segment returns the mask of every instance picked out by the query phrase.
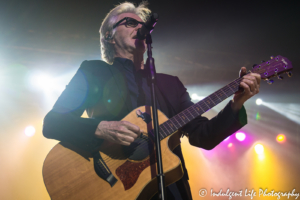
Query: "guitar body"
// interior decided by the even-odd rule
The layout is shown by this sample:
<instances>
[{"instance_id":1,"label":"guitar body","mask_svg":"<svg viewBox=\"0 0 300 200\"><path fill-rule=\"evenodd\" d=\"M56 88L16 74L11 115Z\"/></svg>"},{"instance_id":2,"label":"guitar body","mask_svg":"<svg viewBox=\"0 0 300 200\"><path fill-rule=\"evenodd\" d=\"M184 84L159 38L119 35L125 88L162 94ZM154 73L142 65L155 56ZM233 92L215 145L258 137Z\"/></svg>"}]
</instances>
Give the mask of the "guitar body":
<instances>
[{"instance_id":1,"label":"guitar body","mask_svg":"<svg viewBox=\"0 0 300 200\"><path fill-rule=\"evenodd\" d=\"M73 146L61 142L54 147L49 153L44 161L43 172L44 181L49 194L52 200L81 199L90 199L88 200L99 199L119 200L122 199L150 199L158 190L156 177L157 173L155 154L152 141L146 148L136 148L136 152L129 156L123 153L128 151L127 147L109 142L104 142L99 150L100 154L108 168L118 181L112 186L107 182L96 174L94 167L94 161L92 155ZM180 131L175 131L173 134L161 140L161 149L163 165L163 170L165 174L165 184L169 185L177 181L183 176L183 172L180 159L170 151L180 144ZM152 121L147 124L142 118L138 116L138 113L148 113L151 117L151 107L145 106L134 110L125 117L122 121L128 121L139 126L144 138L152 138L152 136L148 136L148 132L153 129ZM158 110L159 125L168 120L164 114ZM141 139L141 145L146 143ZM152 149L150 153L147 149Z\"/></svg>"}]
</instances>

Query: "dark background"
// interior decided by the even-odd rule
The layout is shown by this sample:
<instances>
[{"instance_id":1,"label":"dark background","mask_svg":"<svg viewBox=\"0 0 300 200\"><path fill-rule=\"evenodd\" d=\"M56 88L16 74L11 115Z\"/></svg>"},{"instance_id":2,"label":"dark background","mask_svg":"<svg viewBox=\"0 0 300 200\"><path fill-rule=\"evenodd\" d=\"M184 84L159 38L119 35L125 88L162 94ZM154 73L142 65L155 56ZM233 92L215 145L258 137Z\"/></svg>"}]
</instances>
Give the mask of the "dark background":
<instances>
[{"instance_id":1,"label":"dark background","mask_svg":"<svg viewBox=\"0 0 300 200\"><path fill-rule=\"evenodd\" d=\"M300 1L295 1L169 1L149 1L151 10L158 13L160 18L153 34L153 51L156 61L157 71L178 75L186 85L222 81L229 81L237 76L237 72L242 65L251 68L254 63L258 63L262 60L268 60L271 55L281 55L291 60L295 68L293 72L297 73L300 62L299 54L300 50L300 43L299 39L300 31L299 15ZM38 63L39 67L45 67L58 72L77 67L83 60L100 59L99 36L98 31L102 21L108 11L121 1L45 1L2 1L0 7L0 36L1 60L8 62L17 62L26 64L30 68ZM300 84L297 77L277 83L268 89L272 90L276 87L285 87L288 91L293 85ZM141 1L132 1L138 3Z\"/></svg>"}]
</instances>

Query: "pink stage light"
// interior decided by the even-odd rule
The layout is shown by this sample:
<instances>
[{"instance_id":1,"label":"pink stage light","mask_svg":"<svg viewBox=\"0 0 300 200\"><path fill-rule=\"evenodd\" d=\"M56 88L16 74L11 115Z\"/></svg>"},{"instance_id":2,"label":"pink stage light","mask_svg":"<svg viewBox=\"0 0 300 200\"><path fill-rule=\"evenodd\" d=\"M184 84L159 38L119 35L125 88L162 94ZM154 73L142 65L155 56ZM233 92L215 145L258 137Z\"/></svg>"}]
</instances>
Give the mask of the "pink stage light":
<instances>
[{"instance_id":1,"label":"pink stage light","mask_svg":"<svg viewBox=\"0 0 300 200\"><path fill-rule=\"evenodd\" d=\"M246 137L245 133L241 132L239 132L235 134L237 140L242 141L244 141Z\"/></svg>"}]
</instances>

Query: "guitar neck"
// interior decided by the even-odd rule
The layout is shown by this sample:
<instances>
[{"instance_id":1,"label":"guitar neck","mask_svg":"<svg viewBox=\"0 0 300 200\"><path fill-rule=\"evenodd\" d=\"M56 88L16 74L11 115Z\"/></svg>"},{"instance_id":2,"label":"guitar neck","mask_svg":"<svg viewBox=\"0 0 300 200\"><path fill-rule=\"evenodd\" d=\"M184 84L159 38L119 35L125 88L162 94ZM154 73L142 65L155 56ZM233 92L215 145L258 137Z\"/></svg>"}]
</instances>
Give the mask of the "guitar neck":
<instances>
[{"instance_id":1,"label":"guitar neck","mask_svg":"<svg viewBox=\"0 0 300 200\"><path fill-rule=\"evenodd\" d=\"M170 119L159 126L160 136L162 140L197 117L201 115L220 103L227 98L232 95L239 90L239 85L242 79L243 78L238 78L233 81L222 88L213 93L197 103L176 115L171 118Z\"/></svg>"}]
</instances>

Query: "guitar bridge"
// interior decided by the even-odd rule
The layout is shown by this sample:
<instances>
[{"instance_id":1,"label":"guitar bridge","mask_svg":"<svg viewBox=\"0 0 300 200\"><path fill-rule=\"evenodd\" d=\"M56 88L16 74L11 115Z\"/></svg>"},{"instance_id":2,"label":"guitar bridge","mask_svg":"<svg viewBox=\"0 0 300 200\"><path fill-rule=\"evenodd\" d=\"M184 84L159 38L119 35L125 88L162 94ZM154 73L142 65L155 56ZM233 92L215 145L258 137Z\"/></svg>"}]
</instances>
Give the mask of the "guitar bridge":
<instances>
[{"instance_id":1,"label":"guitar bridge","mask_svg":"<svg viewBox=\"0 0 300 200\"><path fill-rule=\"evenodd\" d=\"M105 163L100 154L98 150L97 152L93 153L94 164L94 168L97 175L101 178L108 182L111 186L112 188L118 180L117 180L111 172L110 170Z\"/></svg>"}]
</instances>

